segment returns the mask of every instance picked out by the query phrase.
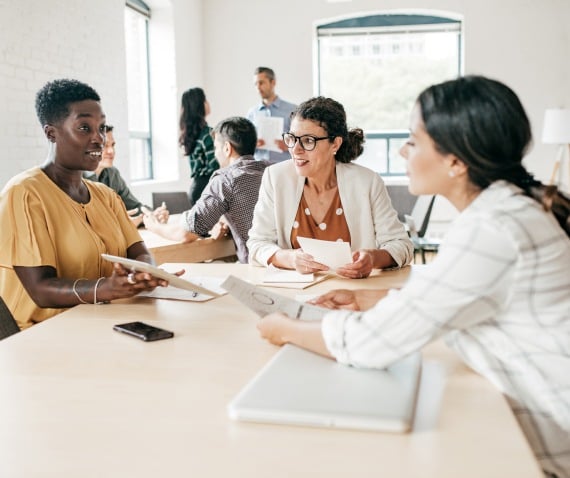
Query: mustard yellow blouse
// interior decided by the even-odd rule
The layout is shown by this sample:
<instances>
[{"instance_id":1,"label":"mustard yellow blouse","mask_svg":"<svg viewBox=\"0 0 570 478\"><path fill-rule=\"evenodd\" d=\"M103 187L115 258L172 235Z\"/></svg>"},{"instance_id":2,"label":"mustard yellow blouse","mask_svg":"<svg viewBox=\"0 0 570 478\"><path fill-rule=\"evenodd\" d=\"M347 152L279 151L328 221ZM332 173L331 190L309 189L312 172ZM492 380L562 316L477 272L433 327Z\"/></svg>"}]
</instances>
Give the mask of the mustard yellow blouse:
<instances>
[{"instance_id":1,"label":"mustard yellow blouse","mask_svg":"<svg viewBox=\"0 0 570 478\"><path fill-rule=\"evenodd\" d=\"M85 181L91 198L88 204L81 204L74 201L55 184L48 177L41 169L36 167L22 173L11 179L0 194L0 293L22 329L56 315L64 310L39 308L28 295L14 271L13 266L33 267L40 266L51 266L56 269L58 277L72 279L82 278L93 279L112 274L113 264L100 258L101 252L126 257L128 247L142 240L138 232L129 219L122 201L115 192L101 184Z\"/></svg>"}]
</instances>

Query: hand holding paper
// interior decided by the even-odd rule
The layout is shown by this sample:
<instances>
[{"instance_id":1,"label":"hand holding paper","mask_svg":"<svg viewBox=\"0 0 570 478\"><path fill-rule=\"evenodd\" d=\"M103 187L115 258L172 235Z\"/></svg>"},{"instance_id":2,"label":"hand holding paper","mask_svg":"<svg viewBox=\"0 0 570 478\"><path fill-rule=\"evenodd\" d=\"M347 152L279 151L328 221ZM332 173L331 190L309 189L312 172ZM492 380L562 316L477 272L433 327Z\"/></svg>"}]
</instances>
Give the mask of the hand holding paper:
<instances>
[{"instance_id":1,"label":"hand holding paper","mask_svg":"<svg viewBox=\"0 0 570 478\"><path fill-rule=\"evenodd\" d=\"M263 146L260 148L278 152L282 152L278 145L276 144L276 140L281 140L281 136L283 131L284 122L282 117L268 117L262 114L261 114L256 117L255 121L257 129L258 138L263 140Z\"/></svg>"},{"instance_id":2,"label":"hand holding paper","mask_svg":"<svg viewBox=\"0 0 570 478\"><path fill-rule=\"evenodd\" d=\"M304 252L313 256L314 260L329 267L330 269L334 270L347 264L352 263L352 256L349 242L327 241L302 237L296 237Z\"/></svg>"}]
</instances>

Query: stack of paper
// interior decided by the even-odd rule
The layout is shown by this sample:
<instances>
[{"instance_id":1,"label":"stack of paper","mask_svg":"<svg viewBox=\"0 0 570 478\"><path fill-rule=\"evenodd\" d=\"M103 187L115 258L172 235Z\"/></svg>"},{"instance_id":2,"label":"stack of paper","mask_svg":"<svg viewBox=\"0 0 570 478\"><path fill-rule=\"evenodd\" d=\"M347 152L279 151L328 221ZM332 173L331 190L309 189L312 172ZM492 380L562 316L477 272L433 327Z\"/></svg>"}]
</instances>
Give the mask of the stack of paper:
<instances>
[{"instance_id":1,"label":"stack of paper","mask_svg":"<svg viewBox=\"0 0 570 478\"><path fill-rule=\"evenodd\" d=\"M327 273L309 274L302 274L294 270L287 270L278 268L272 265L267 268L261 283L263 285L274 287L301 289L308 287L324 280L329 277Z\"/></svg>"}]
</instances>

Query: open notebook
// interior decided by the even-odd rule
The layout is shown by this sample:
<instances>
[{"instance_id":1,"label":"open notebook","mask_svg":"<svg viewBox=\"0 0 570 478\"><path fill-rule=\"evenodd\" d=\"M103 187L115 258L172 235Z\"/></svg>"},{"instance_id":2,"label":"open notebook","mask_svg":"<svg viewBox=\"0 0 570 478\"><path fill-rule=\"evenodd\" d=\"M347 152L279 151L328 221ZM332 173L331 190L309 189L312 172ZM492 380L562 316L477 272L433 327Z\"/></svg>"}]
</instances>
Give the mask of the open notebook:
<instances>
[{"instance_id":1,"label":"open notebook","mask_svg":"<svg viewBox=\"0 0 570 478\"><path fill-rule=\"evenodd\" d=\"M228 413L231 419L246 421L352 429L374 431L405 432L411 428L414 414L421 368L421 357L418 352L394 364L385 370L359 369L342 365L336 362L291 345L285 345L278 353L245 387L228 406Z\"/></svg>"}]
</instances>

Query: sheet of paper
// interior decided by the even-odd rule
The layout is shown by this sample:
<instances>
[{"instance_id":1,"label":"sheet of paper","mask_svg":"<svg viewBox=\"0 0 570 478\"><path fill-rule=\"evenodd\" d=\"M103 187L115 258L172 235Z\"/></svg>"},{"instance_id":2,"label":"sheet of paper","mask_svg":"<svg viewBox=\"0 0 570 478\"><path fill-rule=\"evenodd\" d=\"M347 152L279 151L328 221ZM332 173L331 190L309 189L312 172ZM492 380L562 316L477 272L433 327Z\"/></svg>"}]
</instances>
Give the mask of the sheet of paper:
<instances>
[{"instance_id":1,"label":"sheet of paper","mask_svg":"<svg viewBox=\"0 0 570 478\"><path fill-rule=\"evenodd\" d=\"M335 270L340 267L352 262L352 255L349 242L333 241L327 241L302 237L296 237L299 243L304 252L309 254L313 257L315 261L328 266L331 270Z\"/></svg>"},{"instance_id":2,"label":"sheet of paper","mask_svg":"<svg viewBox=\"0 0 570 478\"><path fill-rule=\"evenodd\" d=\"M237 299L255 312L261 317L274 312L280 312L284 313L290 317L302 320L319 320L330 310L308 304L305 304L289 298L256 286L238 278L230 275L221 286Z\"/></svg>"},{"instance_id":3,"label":"sheet of paper","mask_svg":"<svg viewBox=\"0 0 570 478\"><path fill-rule=\"evenodd\" d=\"M141 292L138 296L141 297L147 297L165 299L179 300L199 302L204 302L213 299L214 297L210 295L182 289L169 287L158 287L152 291ZM226 277L207 277L193 276L191 278L193 282L201 287L212 291L218 294L219 296L227 294L227 291L220 286L226 279ZM188 276L189 279L190 277L187 273L180 277Z\"/></svg>"},{"instance_id":4,"label":"sheet of paper","mask_svg":"<svg viewBox=\"0 0 570 478\"><path fill-rule=\"evenodd\" d=\"M262 283L312 283L315 279L314 274L302 274L295 270L281 269L271 265L267 267Z\"/></svg>"},{"instance_id":5,"label":"sheet of paper","mask_svg":"<svg viewBox=\"0 0 570 478\"><path fill-rule=\"evenodd\" d=\"M265 143L260 149L266 149L271 151L282 152L274 141L277 140L281 140L283 131L284 121L282 117L270 117L260 114L256 118L256 124L258 139L263 139Z\"/></svg>"}]
</instances>

